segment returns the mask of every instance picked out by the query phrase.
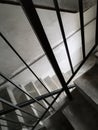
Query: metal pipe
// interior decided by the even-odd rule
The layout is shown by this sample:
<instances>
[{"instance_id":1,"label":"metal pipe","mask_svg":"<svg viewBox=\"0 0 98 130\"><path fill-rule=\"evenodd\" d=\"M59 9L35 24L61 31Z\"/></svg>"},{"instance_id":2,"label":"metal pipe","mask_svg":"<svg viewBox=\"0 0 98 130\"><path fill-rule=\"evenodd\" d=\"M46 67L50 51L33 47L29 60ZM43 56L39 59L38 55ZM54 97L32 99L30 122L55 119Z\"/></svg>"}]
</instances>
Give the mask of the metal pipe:
<instances>
[{"instance_id":1,"label":"metal pipe","mask_svg":"<svg viewBox=\"0 0 98 130\"><path fill-rule=\"evenodd\" d=\"M28 0L20 0L20 2L25 13L31 25L32 29L34 29L35 32L39 40L41 45L47 56L57 76L59 80L67 95L69 99L72 99L72 97L69 91L63 76L57 62L55 57L53 53L50 45L44 30L38 15L34 6L32 2L32 0L26 1Z\"/></svg>"},{"instance_id":2,"label":"metal pipe","mask_svg":"<svg viewBox=\"0 0 98 130\"><path fill-rule=\"evenodd\" d=\"M16 105L17 106L21 108L29 105L36 102L34 101L36 100L31 99L27 101L25 101ZM0 111L0 115L2 115L6 114L15 110L17 110L17 108L11 108L7 110L2 110ZM39 101L44 99L50 97L50 94L49 93L45 94L34 98L37 99ZM58 94L58 93L63 91L63 89L57 89L59 90L52 91L51 94L54 95Z\"/></svg>"},{"instance_id":3,"label":"metal pipe","mask_svg":"<svg viewBox=\"0 0 98 130\"><path fill-rule=\"evenodd\" d=\"M46 103L46 105L47 103L49 107L50 103L46 100L48 99L43 99ZM55 108L53 106L51 107L54 112L55 110Z\"/></svg>"},{"instance_id":4,"label":"metal pipe","mask_svg":"<svg viewBox=\"0 0 98 130\"><path fill-rule=\"evenodd\" d=\"M15 105L14 105L8 101L3 99L4 98L0 98L0 102L7 104L9 106L17 109L30 116L33 118L39 119L39 118L26 111L23 110L19 107Z\"/></svg>"},{"instance_id":5,"label":"metal pipe","mask_svg":"<svg viewBox=\"0 0 98 130\"><path fill-rule=\"evenodd\" d=\"M42 108L46 109L41 103L34 98L29 94L23 90L17 85L12 81L4 75L5 74L0 73L0 76L7 80L8 81L18 89L22 92L28 96L32 99L36 101L41 107L42 105Z\"/></svg>"},{"instance_id":6,"label":"metal pipe","mask_svg":"<svg viewBox=\"0 0 98 130\"><path fill-rule=\"evenodd\" d=\"M0 35L6 43L13 51L18 57L25 65L36 78L42 85L47 91L48 92L51 94L47 87L45 85L39 78L31 68L24 60L15 49L4 36L0 31ZM52 98L54 99L53 95ZM47 100L47 102L48 102L48 101Z\"/></svg>"},{"instance_id":7,"label":"metal pipe","mask_svg":"<svg viewBox=\"0 0 98 130\"><path fill-rule=\"evenodd\" d=\"M79 12L80 20L81 34L82 41L82 45L83 59L84 59L86 54L84 53L86 53L85 50L85 40L84 27L84 23L83 10L83 0L79 0Z\"/></svg>"},{"instance_id":8,"label":"metal pipe","mask_svg":"<svg viewBox=\"0 0 98 130\"><path fill-rule=\"evenodd\" d=\"M67 54L70 66L72 73L73 75L74 71L71 59L68 47L66 38L65 34L62 20L59 9L58 1L57 0L53 0L55 7L58 20L61 32L64 43Z\"/></svg>"}]
</instances>

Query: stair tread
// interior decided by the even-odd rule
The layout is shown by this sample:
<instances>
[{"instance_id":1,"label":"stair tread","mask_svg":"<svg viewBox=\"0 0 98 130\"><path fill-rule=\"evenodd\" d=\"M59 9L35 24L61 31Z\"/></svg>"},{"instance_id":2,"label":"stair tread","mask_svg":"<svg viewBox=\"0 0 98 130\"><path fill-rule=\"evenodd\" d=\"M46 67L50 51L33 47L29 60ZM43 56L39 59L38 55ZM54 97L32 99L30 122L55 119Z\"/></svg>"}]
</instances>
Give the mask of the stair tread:
<instances>
[{"instance_id":1,"label":"stair tread","mask_svg":"<svg viewBox=\"0 0 98 130\"><path fill-rule=\"evenodd\" d=\"M72 93L72 95L74 99L74 100L71 101L68 106L64 108L63 111L64 114L70 122L74 128L76 130L98 130L98 112L85 98L76 88Z\"/></svg>"},{"instance_id":2,"label":"stair tread","mask_svg":"<svg viewBox=\"0 0 98 130\"><path fill-rule=\"evenodd\" d=\"M22 103L23 101L27 101L28 100L26 96L26 95L16 88L13 90L13 94L17 103ZM32 124L36 122L36 118L33 118L23 112L21 112L22 116L25 117L24 120L24 122L31 125ZM27 111L33 115L35 115L34 111L32 110L31 106L25 106L27 107L23 107L22 110ZM17 97L17 95L18 95L18 96Z\"/></svg>"},{"instance_id":3,"label":"stair tread","mask_svg":"<svg viewBox=\"0 0 98 130\"><path fill-rule=\"evenodd\" d=\"M47 93L46 87L45 89L44 86L37 80L34 84L37 91L39 95L42 95ZM38 108L42 113L39 114L42 114L44 112L44 109L40 106L37 104L36 103L36 107L38 107ZM40 102L44 107L48 107L46 105L48 104L44 101L42 100L38 102ZM48 117L46 116L50 115L48 111L45 117Z\"/></svg>"},{"instance_id":4,"label":"stair tread","mask_svg":"<svg viewBox=\"0 0 98 130\"><path fill-rule=\"evenodd\" d=\"M89 97L89 99L91 99L97 106L98 104L98 66L96 63L93 67L84 74L77 79L76 78L75 83L78 89L83 92L83 93Z\"/></svg>"}]
</instances>

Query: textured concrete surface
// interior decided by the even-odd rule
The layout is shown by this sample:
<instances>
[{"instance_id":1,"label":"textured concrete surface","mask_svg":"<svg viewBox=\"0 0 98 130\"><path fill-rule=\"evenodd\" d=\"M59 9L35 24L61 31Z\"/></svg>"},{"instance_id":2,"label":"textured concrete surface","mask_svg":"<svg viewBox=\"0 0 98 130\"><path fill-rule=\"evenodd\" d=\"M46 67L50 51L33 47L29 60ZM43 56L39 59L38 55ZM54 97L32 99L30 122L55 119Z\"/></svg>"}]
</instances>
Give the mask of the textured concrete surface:
<instances>
[{"instance_id":1,"label":"textured concrete surface","mask_svg":"<svg viewBox=\"0 0 98 130\"><path fill-rule=\"evenodd\" d=\"M77 87L78 89L79 87L79 91L80 90L84 93L92 100L94 101L92 102L95 102L98 106L98 64L95 64L91 69L77 79L76 78L75 83Z\"/></svg>"},{"instance_id":2,"label":"textured concrete surface","mask_svg":"<svg viewBox=\"0 0 98 130\"><path fill-rule=\"evenodd\" d=\"M72 93L73 99L73 101L68 104L70 105L66 105L68 106L64 108L63 111L64 114L70 122L74 128L76 130L98 130L98 111L96 111L96 110L84 97L79 91L75 89Z\"/></svg>"},{"instance_id":3,"label":"textured concrete surface","mask_svg":"<svg viewBox=\"0 0 98 130\"><path fill-rule=\"evenodd\" d=\"M39 92L38 90L37 92L36 86L31 82L29 83L25 86L26 91L34 98L40 95ZM36 110L36 111L39 117L40 116L41 116L44 111L44 110L38 103L34 103L33 105ZM46 107L43 101L40 101L41 104ZM39 110L39 111L38 112L38 110Z\"/></svg>"},{"instance_id":4,"label":"textured concrete surface","mask_svg":"<svg viewBox=\"0 0 98 130\"><path fill-rule=\"evenodd\" d=\"M78 0L58 0L59 6L61 9L65 9L67 11L65 12L70 11L77 12L78 10ZM33 0L34 4L39 5L40 5L48 7L54 7L54 5L53 0L40 0L42 1L38 0ZM95 4L96 0L89 0L91 1L87 0L83 0L84 8L86 10ZM10 0L13 1L18 2L15 0Z\"/></svg>"},{"instance_id":5,"label":"textured concrete surface","mask_svg":"<svg viewBox=\"0 0 98 130\"><path fill-rule=\"evenodd\" d=\"M13 90L13 92L14 96L17 102L17 103L21 103L27 101L27 99L26 95L16 88ZM23 112L21 112L23 117L25 117L24 120L24 122L31 125L36 122L37 119L32 117L31 117ZM21 109L30 113L35 116L35 114L31 107L32 106L28 106L24 107ZM17 97L17 95L18 95L18 96Z\"/></svg>"},{"instance_id":6,"label":"textured concrete surface","mask_svg":"<svg viewBox=\"0 0 98 130\"><path fill-rule=\"evenodd\" d=\"M67 119L61 111L57 111L57 112L45 120L44 123L45 127L49 130L75 130L73 128Z\"/></svg>"},{"instance_id":7,"label":"textured concrete surface","mask_svg":"<svg viewBox=\"0 0 98 130\"><path fill-rule=\"evenodd\" d=\"M74 82L74 81L86 72L94 66L97 61L93 53L87 60L78 72L72 80L70 84L70 85L75 83ZM63 74L65 81L69 81L68 80L71 76L72 75L71 71L67 71L69 72L63 73ZM61 85L56 75L52 76L54 77L51 77L55 83L56 83L59 88L61 88ZM80 64L80 63L74 67L74 70L76 70Z\"/></svg>"}]
</instances>

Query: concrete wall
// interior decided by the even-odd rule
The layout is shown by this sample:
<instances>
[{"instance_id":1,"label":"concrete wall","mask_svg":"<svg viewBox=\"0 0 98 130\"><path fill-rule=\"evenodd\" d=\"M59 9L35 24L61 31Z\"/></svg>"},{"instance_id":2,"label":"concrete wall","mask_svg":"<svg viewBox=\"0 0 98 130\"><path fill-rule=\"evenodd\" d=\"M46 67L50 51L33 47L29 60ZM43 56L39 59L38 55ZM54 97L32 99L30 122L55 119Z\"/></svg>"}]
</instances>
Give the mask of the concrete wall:
<instances>
[{"instance_id":1,"label":"concrete wall","mask_svg":"<svg viewBox=\"0 0 98 130\"><path fill-rule=\"evenodd\" d=\"M39 43L24 14L21 8L19 7L12 6L0 5L0 29L6 37L25 60L28 64L34 61L38 58L41 57L44 53ZM70 68L65 49L60 30L57 19L56 14L54 11L45 10L37 9L37 11L44 27L46 33L50 42L52 48L54 48L53 51L55 55L62 72L66 72L71 69ZM81 42L81 34L79 30L80 26L79 21L79 15L78 13L74 14L70 13L61 13L61 14L63 21L65 32L67 39L68 45L72 59L73 66L77 64L81 61L82 57ZM4 73L8 76L10 76L14 74L20 70L24 67L22 63L17 57L4 42L0 37L0 71ZM95 36L95 22L94 18L96 17L96 7L94 6L88 10L84 13L85 27L86 50L87 54L89 50L94 44ZM54 73L45 55L41 59L34 63L31 67L38 76L42 78L46 77L48 75L52 76ZM36 80L29 71L30 70L25 70L20 74L13 79L14 80L19 84L23 84L24 85L33 80L35 81Z\"/></svg>"}]
</instances>

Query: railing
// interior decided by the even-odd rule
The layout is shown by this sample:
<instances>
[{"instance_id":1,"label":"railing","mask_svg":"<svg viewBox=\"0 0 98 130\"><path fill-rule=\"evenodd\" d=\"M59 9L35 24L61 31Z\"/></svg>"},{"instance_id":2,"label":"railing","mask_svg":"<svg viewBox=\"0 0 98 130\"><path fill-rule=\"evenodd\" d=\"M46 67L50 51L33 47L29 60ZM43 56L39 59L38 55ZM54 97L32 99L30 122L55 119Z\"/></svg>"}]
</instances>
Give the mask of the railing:
<instances>
[{"instance_id":1,"label":"railing","mask_svg":"<svg viewBox=\"0 0 98 130\"><path fill-rule=\"evenodd\" d=\"M0 97L0 102L10 106L10 108L6 110L1 110L0 113L0 120L4 120L10 122L14 125L15 124L17 124L22 127L30 127L33 129L40 123L48 111L51 109L55 111L55 109L53 106L53 105L57 99L58 99L62 92L65 92L70 100L72 100L72 96L69 90L70 89L69 84L88 58L94 50L96 47L98 43L98 35L97 37L98 31L98 0L97 3L97 8L96 13L97 11L96 18L96 29L95 44L86 56L85 44L84 25L83 6L82 0L79 0L79 7L80 23L81 31L82 45L82 49L83 59L81 63L75 71L73 66L71 58L67 43L66 36L64 30L63 24L61 16L60 11L67 11L59 8L59 5L57 0L53 0L54 4L54 8L50 8L41 6L34 5L32 1L33 0L19 0L19 2L20 3L11 1L9 2L5 0L1 0L0 2L2 3L6 3L20 6L22 7L30 23L32 28L35 32L46 55L50 62L52 67L60 82L63 88L50 92L46 85L43 83L37 75L19 54L11 44L5 37L2 33L3 32L0 32L0 36L13 51L23 63L26 67L36 78L42 85L45 89L48 92L45 94L34 98L33 96L32 96L27 92L23 90L20 86L13 82L11 78L9 78L3 74L1 72L0 75L1 77L6 80L3 83L3 84L7 82L11 83L12 85L24 94L28 96L31 99L15 105L12 103ZM54 55L46 34L43 27L36 10L35 8L40 8L53 10L55 11L57 16L60 29L64 43L65 48L67 53L68 58L72 75L69 79L68 81L65 81L56 59ZM10 113L17 110L18 110L26 115L30 116L34 122L32 125L22 122L18 121L14 121L10 119L6 118L6 114ZM37 103L44 111L44 113L39 117L32 114L22 109L23 108L27 106L29 106L34 103ZM52 101L50 104L47 99L48 97L52 97ZM49 107L44 106L40 101L44 101L47 105ZM17 114L15 115L25 118L27 117L25 116ZM12 127L2 124L0 124L0 126L7 127ZM37 111L40 111L38 110L33 105L32 107L33 109ZM5 115L5 117L2 117L2 115ZM53 96L56 95L55 97Z\"/></svg>"}]
</instances>

